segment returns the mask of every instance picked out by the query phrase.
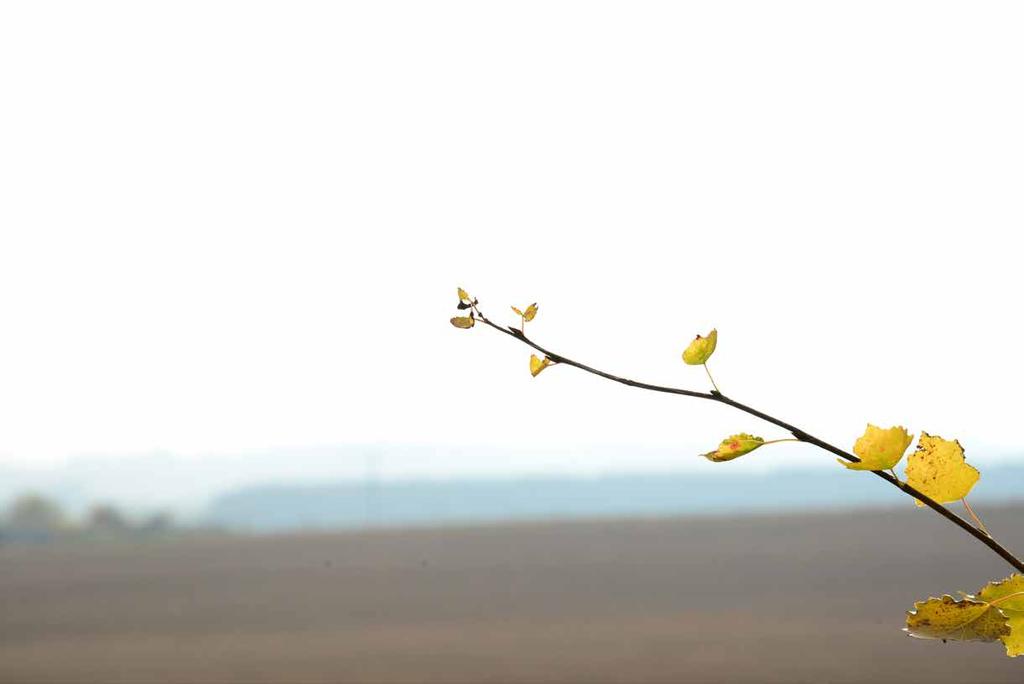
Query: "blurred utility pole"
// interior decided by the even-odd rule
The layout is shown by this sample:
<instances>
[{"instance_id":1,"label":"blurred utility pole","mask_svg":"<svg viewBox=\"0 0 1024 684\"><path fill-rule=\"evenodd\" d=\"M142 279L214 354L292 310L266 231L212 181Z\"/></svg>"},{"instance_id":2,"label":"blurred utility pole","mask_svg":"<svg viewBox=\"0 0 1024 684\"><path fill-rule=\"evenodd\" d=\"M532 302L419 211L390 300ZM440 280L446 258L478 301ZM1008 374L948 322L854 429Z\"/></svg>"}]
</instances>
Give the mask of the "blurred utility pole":
<instances>
[{"instance_id":1,"label":"blurred utility pole","mask_svg":"<svg viewBox=\"0 0 1024 684\"><path fill-rule=\"evenodd\" d=\"M380 453L374 448L365 453L364 490L364 527L373 527L379 524L379 469Z\"/></svg>"}]
</instances>

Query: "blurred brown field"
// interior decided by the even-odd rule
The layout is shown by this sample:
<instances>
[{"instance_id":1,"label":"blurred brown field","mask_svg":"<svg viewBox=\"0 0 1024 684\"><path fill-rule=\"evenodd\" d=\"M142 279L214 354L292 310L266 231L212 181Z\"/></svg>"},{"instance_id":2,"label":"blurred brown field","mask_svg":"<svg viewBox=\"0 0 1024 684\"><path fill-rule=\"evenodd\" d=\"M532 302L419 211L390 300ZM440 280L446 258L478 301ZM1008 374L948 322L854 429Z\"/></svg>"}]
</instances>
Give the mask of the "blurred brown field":
<instances>
[{"instance_id":1,"label":"blurred brown field","mask_svg":"<svg viewBox=\"0 0 1024 684\"><path fill-rule=\"evenodd\" d=\"M223 537L148 544L62 545L0 548L0 680L7 682L646 682L1024 682L1024 658L1007 659L999 645L918 641L901 634L904 612L918 598L976 588L1011 571L999 558L940 518L910 505L900 509L848 513L564 522L266 537ZM1024 549L1024 506L979 510L995 534L1011 548Z\"/></svg>"}]
</instances>

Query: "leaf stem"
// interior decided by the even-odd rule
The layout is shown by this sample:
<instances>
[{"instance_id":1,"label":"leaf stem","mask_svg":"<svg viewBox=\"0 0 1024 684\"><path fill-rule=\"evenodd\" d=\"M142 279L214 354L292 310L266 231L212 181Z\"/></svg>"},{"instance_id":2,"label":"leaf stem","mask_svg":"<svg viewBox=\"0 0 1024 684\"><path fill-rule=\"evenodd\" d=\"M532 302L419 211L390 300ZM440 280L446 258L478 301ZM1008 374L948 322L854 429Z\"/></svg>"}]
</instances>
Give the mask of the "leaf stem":
<instances>
[{"instance_id":1,"label":"leaf stem","mask_svg":"<svg viewBox=\"0 0 1024 684\"><path fill-rule=\"evenodd\" d=\"M966 497L960 499L968 513L978 528L991 537L991 535L984 524L967 501Z\"/></svg>"},{"instance_id":2,"label":"leaf stem","mask_svg":"<svg viewBox=\"0 0 1024 684\"><path fill-rule=\"evenodd\" d=\"M650 391L691 397L717 402L761 419L784 429L798 441L809 443L850 462L861 462L858 457L820 439L793 425L725 396L716 389L709 393L642 382L619 376L591 367L549 350L526 337L524 330L497 325L485 317L478 308L474 307L482 322L500 332L514 338L559 363L571 366L617 383ZM1024 573L1024 562L996 541L984 531L910 485L883 471L869 471L914 498L983 543L1018 571Z\"/></svg>"},{"instance_id":3,"label":"leaf stem","mask_svg":"<svg viewBox=\"0 0 1024 684\"><path fill-rule=\"evenodd\" d=\"M702 364L715 391L718 392L720 391L711 374L706 362Z\"/></svg>"}]
</instances>

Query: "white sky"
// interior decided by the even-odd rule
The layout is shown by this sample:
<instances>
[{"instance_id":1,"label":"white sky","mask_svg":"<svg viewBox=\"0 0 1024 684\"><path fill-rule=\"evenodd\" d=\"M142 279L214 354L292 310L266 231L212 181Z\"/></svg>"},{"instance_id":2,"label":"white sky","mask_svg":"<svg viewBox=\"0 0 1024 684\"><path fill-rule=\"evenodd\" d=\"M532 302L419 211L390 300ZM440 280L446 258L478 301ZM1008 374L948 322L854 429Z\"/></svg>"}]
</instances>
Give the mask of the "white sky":
<instances>
[{"instance_id":1,"label":"white sky","mask_svg":"<svg viewBox=\"0 0 1024 684\"><path fill-rule=\"evenodd\" d=\"M190 455L350 442L554 447L585 444L656 446L714 444L729 431L779 432L716 405L631 390L560 367L531 379L526 348L487 329L452 329L456 285L468 288L492 317L513 321L508 305L541 304L530 334L557 352L638 379L705 389L703 371L682 365L679 355L689 338L716 325L721 336L712 367L723 391L846 446L872 421L960 438L970 450L1024 452L1019 394L1024 378L1020 233L1024 220L1024 7L1018 3L383 3L25 3L0 6L0 463L47 463L81 453L131 453L162 449Z\"/></svg>"}]
</instances>

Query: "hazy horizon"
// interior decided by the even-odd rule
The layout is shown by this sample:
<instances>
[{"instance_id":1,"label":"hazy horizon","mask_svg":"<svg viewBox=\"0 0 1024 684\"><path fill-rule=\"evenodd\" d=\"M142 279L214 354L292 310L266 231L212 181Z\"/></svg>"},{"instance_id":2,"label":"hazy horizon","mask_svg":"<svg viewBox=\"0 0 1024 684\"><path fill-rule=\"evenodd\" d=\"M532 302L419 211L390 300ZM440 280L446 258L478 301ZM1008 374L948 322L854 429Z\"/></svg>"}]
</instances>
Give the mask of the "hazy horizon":
<instances>
[{"instance_id":1,"label":"hazy horizon","mask_svg":"<svg viewBox=\"0 0 1024 684\"><path fill-rule=\"evenodd\" d=\"M732 489L747 487L754 479L783 483L789 475L815 477L832 487L841 482L850 482L850 492L865 491L870 500L883 500L884 484L845 470L829 456L807 445L779 444L730 463L716 464L699 457L694 450L625 447L613 445L578 446L573 450L533 450L493 447L401 445L354 445L271 450L197 458L162 452L133 455L78 457L60 465L21 467L0 464L0 506L27 492L37 492L54 499L74 514L100 503L112 504L136 514L170 510L182 519L200 520L214 501L248 490L277 487L315 490L326 487L400 487L406 484L452 483L464 487L461 493L473 499L476 485L540 481L566 483L664 476L712 483L722 495L709 501L712 509L735 510ZM1024 453L969 453L970 460L982 469L982 479L971 498L990 499L989 490L1003 491L1002 498L1016 498L1005 488L1015 481L1024 497L1024 480L1014 476L1024 472ZM824 508L856 504L856 498L844 497L840 490L835 502L810 496ZM658 509L665 513L690 511L685 505L668 500ZM618 491L609 495L609 510L632 511L615 500ZM1014 475L1007 483L993 480L1002 471ZM474 455L479 467L467 468L466 461ZM570 503L575 495L567 490L563 492Z\"/></svg>"}]
</instances>

